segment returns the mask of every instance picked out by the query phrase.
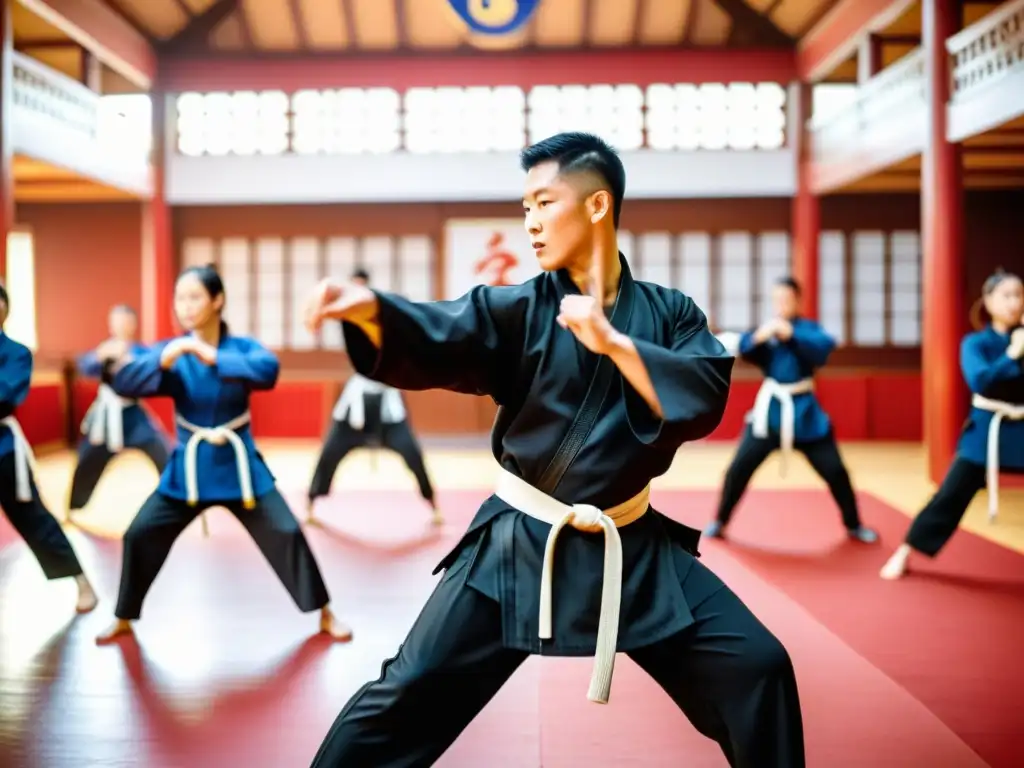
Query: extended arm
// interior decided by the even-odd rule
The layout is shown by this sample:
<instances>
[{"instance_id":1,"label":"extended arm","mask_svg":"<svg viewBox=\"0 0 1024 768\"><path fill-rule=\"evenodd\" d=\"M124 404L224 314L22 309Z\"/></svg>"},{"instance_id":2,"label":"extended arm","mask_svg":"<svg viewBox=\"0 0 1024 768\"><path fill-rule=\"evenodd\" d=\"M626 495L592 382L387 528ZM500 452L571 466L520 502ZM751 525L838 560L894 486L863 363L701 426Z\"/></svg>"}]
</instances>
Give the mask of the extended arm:
<instances>
[{"instance_id":1,"label":"extended arm","mask_svg":"<svg viewBox=\"0 0 1024 768\"><path fill-rule=\"evenodd\" d=\"M512 382L522 347L524 321L529 292L529 286L495 288L479 286L457 300L423 303L414 303L394 295L377 293L378 309L375 323L343 323L347 350L356 371L370 378L403 390L445 389L462 393L491 396L500 403Z\"/></svg>"},{"instance_id":2,"label":"extended arm","mask_svg":"<svg viewBox=\"0 0 1024 768\"><path fill-rule=\"evenodd\" d=\"M624 377L624 392L629 422L638 439L647 444L673 450L684 442L706 437L718 426L725 411L734 360L709 330L703 312L687 297L680 295L670 346L665 348L644 340L631 339L635 354L623 351L612 355Z\"/></svg>"},{"instance_id":3,"label":"extended arm","mask_svg":"<svg viewBox=\"0 0 1024 768\"><path fill-rule=\"evenodd\" d=\"M978 337L969 336L961 343L961 368L968 387L974 393L983 395L995 383L1020 377L1024 374L1021 360L1015 359L1004 353L994 360L985 358Z\"/></svg>"},{"instance_id":4,"label":"extended arm","mask_svg":"<svg viewBox=\"0 0 1024 768\"><path fill-rule=\"evenodd\" d=\"M804 320L794 323L792 337L788 343L796 350L798 356L806 363L816 368L824 366L835 347L835 341L821 326L816 323Z\"/></svg>"},{"instance_id":5,"label":"extended arm","mask_svg":"<svg viewBox=\"0 0 1024 768\"><path fill-rule=\"evenodd\" d=\"M229 349L218 349L216 355L216 367L218 375L223 379L242 382L254 390L271 390L276 385L280 370L280 365L277 356L256 341L247 340L247 347L239 350Z\"/></svg>"}]
</instances>

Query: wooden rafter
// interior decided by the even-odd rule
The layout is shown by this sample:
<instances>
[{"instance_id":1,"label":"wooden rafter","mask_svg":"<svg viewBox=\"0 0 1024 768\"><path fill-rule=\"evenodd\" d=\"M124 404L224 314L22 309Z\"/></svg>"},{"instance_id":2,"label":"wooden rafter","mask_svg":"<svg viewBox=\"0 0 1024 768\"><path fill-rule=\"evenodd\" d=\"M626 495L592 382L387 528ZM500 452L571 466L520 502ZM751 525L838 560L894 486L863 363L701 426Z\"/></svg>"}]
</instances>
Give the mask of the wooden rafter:
<instances>
[{"instance_id":1,"label":"wooden rafter","mask_svg":"<svg viewBox=\"0 0 1024 768\"><path fill-rule=\"evenodd\" d=\"M354 7L351 0L337 0L341 5L341 9L348 35L351 49L357 49L360 44Z\"/></svg>"},{"instance_id":2,"label":"wooden rafter","mask_svg":"<svg viewBox=\"0 0 1024 768\"><path fill-rule=\"evenodd\" d=\"M631 43L634 47L638 47L641 43L641 37L644 19L648 10L647 5L649 0L636 0L635 11L632 26Z\"/></svg>"},{"instance_id":3,"label":"wooden rafter","mask_svg":"<svg viewBox=\"0 0 1024 768\"><path fill-rule=\"evenodd\" d=\"M191 22L177 34L158 46L162 53L185 53L190 51L205 50L208 39L213 30L230 15L237 11L241 14L240 8L241 4L240 0L218 0L201 14L192 18Z\"/></svg>"},{"instance_id":4,"label":"wooden rafter","mask_svg":"<svg viewBox=\"0 0 1024 768\"><path fill-rule=\"evenodd\" d=\"M749 6L742 0L715 0L716 4L732 18L733 23L729 38L729 44L743 46L791 47L795 41L773 24L768 17L762 15Z\"/></svg>"},{"instance_id":5,"label":"wooden rafter","mask_svg":"<svg viewBox=\"0 0 1024 768\"><path fill-rule=\"evenodd\" d=\"M309 49L310 45L308 34L302 11L299 4L299 0L288 0L289 7L299 46L304 50Z\"/></svg>"}]
</instances>

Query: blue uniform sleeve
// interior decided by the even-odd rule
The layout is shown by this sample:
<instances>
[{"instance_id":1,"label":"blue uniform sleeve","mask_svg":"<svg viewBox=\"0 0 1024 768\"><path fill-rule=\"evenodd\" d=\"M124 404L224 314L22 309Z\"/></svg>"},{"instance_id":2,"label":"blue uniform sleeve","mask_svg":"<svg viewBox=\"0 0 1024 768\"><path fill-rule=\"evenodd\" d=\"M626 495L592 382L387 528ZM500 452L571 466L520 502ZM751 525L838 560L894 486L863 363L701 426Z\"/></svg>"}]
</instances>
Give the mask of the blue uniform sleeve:
<instances>
[{"instance_id":1,"label":"blue uniform sleeve","mask_svg":"<svg viewBox=\"0 0 1024 768\"><path fill-rule=\"evenodd\" d=\"M77 360L77 372L83 377L87 378L98 379L102 377L104 365L93 350L80 356Z\"/></svg>"},{"instance_id":2,"label":"blue uniform sleeve","mask_svg":"<svg viewBox=\"0 0 1024 768\"><path fill-rule=\"evenodd\" d=\"M645 444L673 451L683 443L705 437L717 428L724 414L728 397L734 360L708 328L705 315L689 297L678 293L679 301L670 344L667 348L644 340L632 339L650 378L664 415L660 419L636 390L622 377L628 421L636 437Z\"/></svg>"},{"instance_id":3,"label":"blue uniform sleeve","mask_svg":"<svg viewBox=\"0 0 1024 768\"><path fill-rule=\"evenodd\" d=\"M788 343L804 362L816 368L824 366L835 347L835 341L818 323L805 320L793 324L793 334Z\"/></svg>"},{"instance_id":4,"label":"blue uniform sleeve","mask_svg":"<svg viewBox=\"0 0 1024 768\"><path fill-rule=\"evenodd\" d=\"M21 405L27 397L30 389L33 366L33 356L29 349L19 344L13 344L14 350L0 368L0 407L8 416L17 407Z\"/></svg>"},{"instance_id":5,"label":"blue uniform sleeve","mask_svg":"<svg viewBox=\"0 0 1024 768\"><path fill-rule=\"evenodd\" d=\"M993 361L984 354L983 346L979 337L972 335L965 338L961 345L961 368L966 382L972 393L984 395L991 386L999 382L1013 379L1024 375L1021 361L1014 359L1003 353Z\"/></svg>"},{"instance_id":6,"label":"blue uniform sleeve","mask_svg":"<svg viewBox=\"0 0 1024 768\"><path fill-rule=\"evenodd\" d=\"M133 399L160 396L172 396L176 390L177 380L176 374L170 370L164 370L161 366L160 359L165 344L159 344L132 358L115 371L110 382L112 388L121 396Z\"/></svg>"},{"instance_id":7,"label":"blue uniform sleeve","mask_svg":"<svg viewBox=\"0 0 1024 768\"><path fill-rule=\"evenodd\" d=\"M277 356L257 341L246 338L242 349L218 349L216 369L219 376L223 379L244 383L253 390L271 390L276 385L280 371L280 364Z\"/></svg>"},{"instance_id":8,"label":"blue uniform sleeve","mask_svg":"<svg viewBox=\"0 0 1024 768\"><path fill-rule=\"evenodd\" d=\"M763 369L767 366L770 361L770 349L767 344L755 342L755 336L756 330L751 330L741 335L738 347L738 355L745 361Z\"/></svg>"},{"instance_id":9,"label":"blue uniform sleeve","mask_svg":"<svg viewBox=\"0 0 1024 768\"><path fill-rule=\"evenodd\" d=\"M381 328L381 346L377 348L355 325L343 323L347 351L356 371L372 379L402 390L442 389L469 394L490 396L499 404L506 401L514 385L523 347L525 320L533 288L531 282L519 286L503 287L478 286L456 300L421 303L414 303L392 294L378 293L378 322Z\"/></svg>"}]
</instances>

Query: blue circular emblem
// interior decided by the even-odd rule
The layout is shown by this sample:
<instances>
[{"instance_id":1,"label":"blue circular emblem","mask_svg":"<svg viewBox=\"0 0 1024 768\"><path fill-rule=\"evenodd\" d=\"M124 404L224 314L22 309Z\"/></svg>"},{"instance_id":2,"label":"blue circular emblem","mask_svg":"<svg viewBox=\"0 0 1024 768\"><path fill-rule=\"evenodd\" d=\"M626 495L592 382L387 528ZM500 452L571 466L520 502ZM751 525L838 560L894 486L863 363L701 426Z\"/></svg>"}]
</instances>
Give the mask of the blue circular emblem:
<instances>
[{"instance_id":1,"label":"blue circular emblem","mask_svg":"<svg viewBox=\"0 0 1024 768\"><path fill-rule=\"evenodd\" d=\"M496 36L515 32L527 23L539 4L541 0L448 0L449 5L473 33Z\"/></svg>"}]
</instances>

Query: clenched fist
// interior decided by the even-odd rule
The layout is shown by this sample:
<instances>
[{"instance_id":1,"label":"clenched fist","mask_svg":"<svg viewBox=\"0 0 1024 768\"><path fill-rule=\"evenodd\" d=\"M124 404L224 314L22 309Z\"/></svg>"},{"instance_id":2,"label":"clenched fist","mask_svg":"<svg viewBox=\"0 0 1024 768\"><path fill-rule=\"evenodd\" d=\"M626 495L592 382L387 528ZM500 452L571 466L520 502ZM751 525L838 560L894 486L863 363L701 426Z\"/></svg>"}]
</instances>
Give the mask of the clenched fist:
<instances>
[{"instance_id":1,"label":"clenched fist","mask_svg":"<svg viewBox=\"0 0 1024 768\"><path fill-rule=\"evenodd\" d=\"M614 344L617 333L605 315L602 307L594 297L583 295L567 295L561 300L560 313L556 319L560 326L571 331L588 350L597 354L607 354Z\"/></svg>"},{"instance_id":2,"label":"clenched fist","mask_svg":"<svg viewBox=\"0 0 1024 768\"><path fill-rule=\"evenodd\" d=\"M354 283L326 279L320 282L306 303L304 314L305 325L312 334L318 332L325 320L344 320L358 324L372 321L377 313L377 296L367 287Z\"/></svg>"}]
</instances>

